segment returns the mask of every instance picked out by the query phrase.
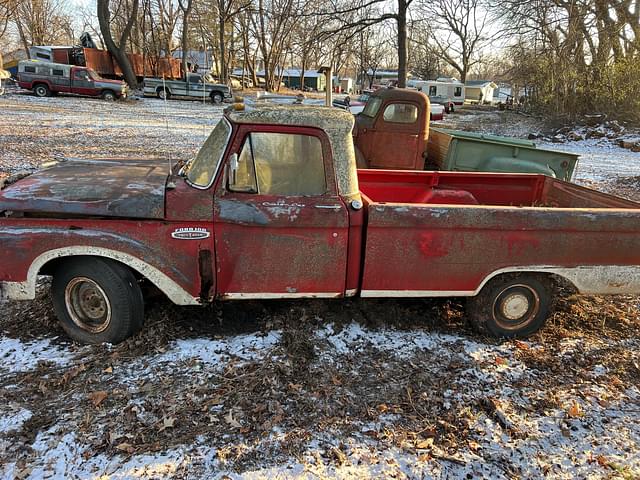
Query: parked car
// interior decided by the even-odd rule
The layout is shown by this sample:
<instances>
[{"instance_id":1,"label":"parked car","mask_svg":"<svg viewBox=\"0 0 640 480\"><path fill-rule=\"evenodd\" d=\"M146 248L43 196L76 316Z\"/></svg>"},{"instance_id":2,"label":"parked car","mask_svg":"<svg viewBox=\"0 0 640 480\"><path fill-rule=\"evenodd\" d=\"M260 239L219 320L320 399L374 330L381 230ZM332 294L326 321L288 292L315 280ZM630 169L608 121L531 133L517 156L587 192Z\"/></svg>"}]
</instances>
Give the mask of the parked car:
<instances>
[{"instance_id":1,"label":"parked car","mask_svg":"<svg viewBox=\"0 0 640 480\"><path fill-rule=\"evenodd\" d=\"M161 99L192 99L201 100L205 99L217 104L221 103L226 99L232 98L232 92L228 85L217 83L213 83L207 80L206 76L196 73L188 73L185 79L181 80L166 80L158 78L144 78L143 96L155 96Z\"/></svg>"},{"instance_id":2,"label":"parked car","mask_svg":"<svg viewBox=\"0 0 640 480\"><path fill-rule=\"evenodd\" d=\"M356 117L356 126L354 133L358 167L363 168L406 169L422 170L435 168L445 170L539 173L568 181L572 179L578 160L578 155L569 153L537 148L534 142L489 135L477 135L429 128L430 111L434 108L424 94L415 90L399 89L384 89L372 93L362 113Z\"/></svg>"},{"instance_id":3,"label":"parked car","mask_svg":"<svg viewBox=\"0 0 640 480\"><path fill-rule=\"evenodd\" d=\"M444 106L444 112L448 114L455 112L455 103L449 98L442 95L429 95L429 99L432 105L435 103Z\"/></svg>"},{"instance_id":4,"label":"parked car","mask_svg":"<svg viewBox=\"0 0 640 480\"><path fill-rule=\"evenodd\" d=\"M555 284L560 281L585 294L640 294L640 204L541 175L375 170L357 170L352 140L353 116L344 110L314 107L265 105L252 108L229 108L195 157L168 170L164 161L66 161L16 181L0 190L0 290L2 297L15 300L34 299L38 275L50 275L54 309L65 331L78 342L120 342L144 326L143 282L155 286L177 305L201 305L217 300L370 297L468 297L468 319L478 330L502 337L523 337L540 329L550 314ZM397 157L408 154L397 148Z\"/></svg>"},{"instance_id":5,"label":"parked car","mask_svg":"<svg viewBox=\"0 0 640 480\"><path fill-rule=\"evenodd\" d=\"M47 97L58 93L102 98L110 101L126 97L128 93L127 83L117 80L110 80L102 78L91 68L33 60L25 60L18 63L18 85L24 89L31 90L39 97Z\"/></svg>"},{"instance_id":6,"label":"parked car","mask_svg":"<svg viewBox=\"0 0 640 480\"><path fill-rule=\"evenodd\" d=\"M443 120L444 118L445 107L441 104L437 103L430 103L429 107L430 115L430 120L432 121L436 121Z\"/></svg>"}]
</instances>

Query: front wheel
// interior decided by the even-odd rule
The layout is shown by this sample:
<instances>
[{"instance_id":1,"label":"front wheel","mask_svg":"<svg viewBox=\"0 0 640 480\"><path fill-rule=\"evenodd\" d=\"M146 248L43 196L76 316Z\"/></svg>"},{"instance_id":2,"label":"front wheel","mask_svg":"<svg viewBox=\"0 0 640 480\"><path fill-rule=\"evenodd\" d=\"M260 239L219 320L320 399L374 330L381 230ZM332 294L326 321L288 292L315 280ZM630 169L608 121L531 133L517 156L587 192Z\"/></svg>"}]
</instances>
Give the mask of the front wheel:
<instances>
[{"instance_id":1,"label":"front wheel","mask_svg":"<svg viewBox=\"0 0 640 480\"><path fill-rule=\"evenodd\" d=\"M543 326L550 313L551 297L551 289L548 279L534 275L522 274L518 275L498 277L485 285L478 295L469 299L467 305L467 315L476 330L482 333L489 333L496 337L509 338L521 338L533 334Z\"/></svg>"},{"instance_id":2,"label":"front wheel","mask_svg":"<svg viewBox=\"0 0 640 480\"><path fill-rule=\"evenodd\" d=\"M105 90L102 94L102 99L106 101L114 101L116 100L116 96L114 92L110 90Z\"/></svg>"},{"instance_id":3,"label":"front wheel","mask_svg":"<svg viewBox=\"0 0 640 480\"><path fill-rule=\"evenodd\" d=\"M118 344L135 333L142 327L144 315L144 303L140 287L131 270L120 264L107 259L88 257L79 257L62 264L54 274L52 285L53 304L58 318L63 328L71 338L81 343L91 344L104 343Z\"/></svg>"},{"instance_id":4,"label":"front wheel","mask_svg":"<svg viewBox=\"0 0 640 480\"><path fill-rule=\"evenodd\" d=\"M34 92L36 96L41 97L46 97L50 96L50 90L47 85L42 84L38 84L34 89Z\"/></svg>"},{"instance_id":5,"label":"front wheel","mask_svg":"<svg viewBox=\"0 0 640 480\"><path fill-rule=\"evenodd\" d=\"M222 103L224 98L222 94L218 92L215 92L211 94L211 97L212 103L217 104L218 104Z\"/></svg>"}]
</instances>

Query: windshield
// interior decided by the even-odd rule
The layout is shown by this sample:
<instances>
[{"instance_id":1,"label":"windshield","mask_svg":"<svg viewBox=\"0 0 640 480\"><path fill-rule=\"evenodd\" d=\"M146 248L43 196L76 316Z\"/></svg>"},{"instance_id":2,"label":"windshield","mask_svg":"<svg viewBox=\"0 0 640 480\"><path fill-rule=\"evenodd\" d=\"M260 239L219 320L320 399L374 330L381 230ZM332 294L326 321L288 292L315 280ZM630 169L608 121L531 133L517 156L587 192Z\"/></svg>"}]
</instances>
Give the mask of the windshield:
<instances>
[{"instance_id":1,"label":"windshield","mask_svg":"<svg viewBox=\"0 0 640 480\"><path fill-rule=\"evenodd\" d=\"M102 80L102 77L96 72L94 70L89 68L88 71L90 78L94 80Z\"/></svg>"},{"instance_id":2,"label":"windshield","mask_svg":"<svg viewBox=\"0 0 640 480\"><path fill-rule=\"evenodd\" d=\"M212 183L225 150L231 133L231 127L228 121L223 118L216 126L194 159L189 163L185 169L187 179L194 185L199 187L208 188Z\"/></svg>"},{"instance_id":3,"label":"windshield","mask_svg":"<svg viewBox=\"0 0 640 480\"><path fill-rule=\"evenodd\" d=\"M370 97L367 102L362 114L369 117L375 117L383 101L378 97Z\"/></svg>"}]
</instances>

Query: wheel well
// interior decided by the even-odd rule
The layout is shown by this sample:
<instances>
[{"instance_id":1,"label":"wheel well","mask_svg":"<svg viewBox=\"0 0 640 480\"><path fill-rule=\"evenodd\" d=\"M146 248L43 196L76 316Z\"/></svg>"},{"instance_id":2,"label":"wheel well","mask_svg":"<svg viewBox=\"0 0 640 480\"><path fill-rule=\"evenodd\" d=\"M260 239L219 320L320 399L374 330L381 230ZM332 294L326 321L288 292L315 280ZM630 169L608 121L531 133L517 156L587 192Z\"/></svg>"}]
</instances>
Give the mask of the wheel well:
<instances>
[{"instance_id":1,"label":"wheel well","mask_svg":"<svg viewBox=\"0 0 640 480\"><path fill-rule=\"evenodd\" d=\"M44 86L48 88L50 88L48 84L45 82L41 80L40 80L32 83L32 88L34 88L40 85Z\"/></svg>"},{"instance_id":2,"label":"wheel well","mask_svg":"<svg viewBox=\"0 0 640 480\"><path fill-rule=\"evenodd\" d=\"M23 293L24 299L31 298L35 293L36 279L38 275L52 275L68 261L76 261L80 258L93 258L109 260L127 268L132 272L135 278L143 283L153 285L163 292L173 303L180 305L199 305L199 299L188 291L160 269L134 256L125 253L97 247L75 246L48 251L38 257L31 265L26 283L27 291Z\"/></svg>"},{"instance_id":3,"label":"wheel well","mask_svg":"<svg viewBox=\"0 0 640 480\"><path fill-rule=\"evenodd\" d=\"M58 269L67 262L76 261L80 259L91 259L95 258L116 263L126 268L132 272L136 279L140 280L144 278L139 272L122 262L107 257L86 255L70 255L72 256L67 256L55 258L42 265L37 275L53 276Z\"/></svg>"},{"instance_id":4,"label":"wheel well","mask_svg":"<svg viewBox=\"0 0 640 480\"><path fill-rule=\"evenodd\" d=\"M210 93L210 97L213 97L215 95L219 95L224 98L224 94L220 91L214 90Z\"/></svg>"},{"instance_id":5,"label":"wheel well","mask_svg":"<svg viewBox=\"0 0 640 480\"><path fill-rule=\"evenodd\" d=\"M539 281L546 283L554 290L564 289L574 293L578 292L577 287L568 279L555 273L540 271L524 271L514 271L501 273L489 277L484 281L480 290L490 283L500 279L508 278L511 279L516 279L520 277L525 276L536 278Z\"/></svg>"},{"instance_id":6,"label":"wheel well","mask_svg":"<svg viewBox=\"0 0 640 480\"><path fill-rule=\"evenodd\" d=\"M158 86L156 89L156 93L160 92L160 91L164 90L168 92L170 92L170 89L168 87L164 86Z\"/></svg>"}]
</instances>

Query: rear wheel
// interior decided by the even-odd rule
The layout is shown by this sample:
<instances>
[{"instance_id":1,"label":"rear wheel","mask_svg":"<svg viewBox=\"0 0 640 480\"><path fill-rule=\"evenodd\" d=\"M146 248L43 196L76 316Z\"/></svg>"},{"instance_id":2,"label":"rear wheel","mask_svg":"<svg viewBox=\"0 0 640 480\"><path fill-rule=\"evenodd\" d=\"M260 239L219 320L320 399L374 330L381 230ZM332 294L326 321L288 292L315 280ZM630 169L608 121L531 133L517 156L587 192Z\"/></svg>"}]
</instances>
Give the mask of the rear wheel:
<instances>
[{"instance_id":1,"label":"rear wheel","mask_svg":"<svg viewBox=\"0 0 640 480\"><path fill-rule=\"evenodd\" d=\"M47 85L43 84L39 84L34 87L34 92L36 96L41 97L47 97L51 94L50 90Z\"/></svg>"},{"instance_id":2,"label":"rear wheel","mask_svg":"<svg viewBox=\"0 0 640 480\"><path fill-rule=\"evenodd\" d=\"M218 104L222 103L224 98L222 94L218 92L213 92L211 95L211 97L212 103L217 104Z\"/></svg>"},{"instance_id":3,"label":"rear wheel","mask_svg":"<svg viewBox=\"0 0 640 480\"><path fill-rule=\"evenodd\" d=\"M110 90L105 90L102 94L102 99L106 101L114 101L116 100L116 96L114 92Z\"/></svg>"},{"instance_id":4,"label":"rear wheel","mask_svg":"<svg viewBox=\"0 0 640 480\"><path fill-rule=\"evenodd\" d=\"M169 91L163 88L161 88L157 90L157 96L159 99L166 100L170 99L171 95Z\"/></svg>"},{"instance_id":5,"label":"rear wheel","mask_svg":"<svg viewBox=\"0 0 640 480\"><path fill-rule=\"evenodd\" d=\"M54 308L61 325L70 337L81 343L95 344L100 343L119 343L135 333L142 327L144 314L144 304L140 286L130 269L111 260L91 257L78 257L61 265L54 274L52 288Z\"/></svg>"},{"instance_id":6,"label":"rear wheel","mask_svg":"<svg viewBox=\"0 0 640 480\"><path fill-rule=\"evenodd\" d=\"M533 334L543 326L550 313L551 297L551 288L548 280L540 276L521 274L522 275L504 276L491 280L476 297L469 298L467 306L467 315L476 330L498 337L511 338L520 338Z\"/></svg>"}]
</instances>

